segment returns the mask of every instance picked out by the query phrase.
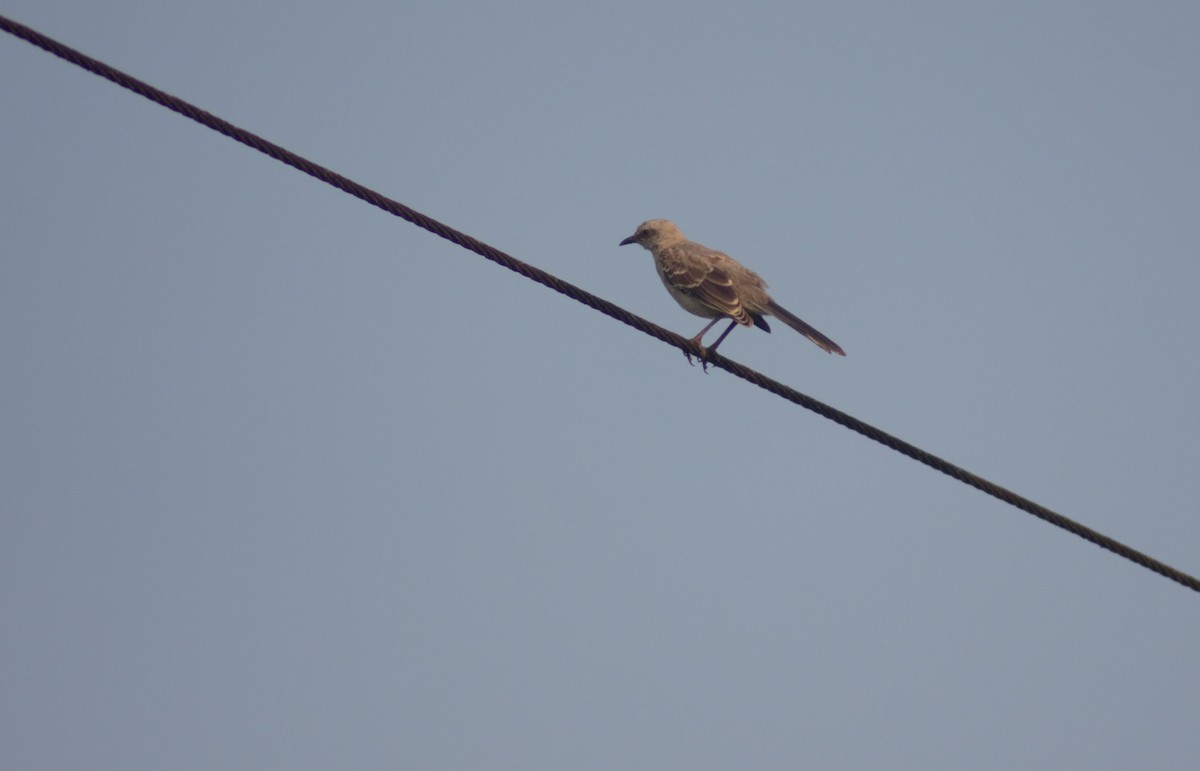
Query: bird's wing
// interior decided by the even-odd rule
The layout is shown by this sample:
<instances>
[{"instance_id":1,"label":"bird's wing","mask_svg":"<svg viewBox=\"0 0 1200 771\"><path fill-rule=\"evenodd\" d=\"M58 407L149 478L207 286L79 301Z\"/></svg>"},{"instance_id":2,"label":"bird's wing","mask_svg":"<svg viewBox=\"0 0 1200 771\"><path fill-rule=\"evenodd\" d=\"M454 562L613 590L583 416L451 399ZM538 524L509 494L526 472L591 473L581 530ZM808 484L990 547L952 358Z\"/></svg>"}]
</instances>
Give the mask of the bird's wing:
<instances>
[{"instance_id":1,"label":"bird's wing","mask_svg":"<svg viewBox=\"0 0 1200 771\"><path fill-rule=\"evenodd\" d=\"M735 281L735 272L738 264L724 254L691 242L664 249L660 258L664 277L676 290L709 306L716 311L744 325L753 324L753 318L743 305Z\"/></svg>"}]
</instances>

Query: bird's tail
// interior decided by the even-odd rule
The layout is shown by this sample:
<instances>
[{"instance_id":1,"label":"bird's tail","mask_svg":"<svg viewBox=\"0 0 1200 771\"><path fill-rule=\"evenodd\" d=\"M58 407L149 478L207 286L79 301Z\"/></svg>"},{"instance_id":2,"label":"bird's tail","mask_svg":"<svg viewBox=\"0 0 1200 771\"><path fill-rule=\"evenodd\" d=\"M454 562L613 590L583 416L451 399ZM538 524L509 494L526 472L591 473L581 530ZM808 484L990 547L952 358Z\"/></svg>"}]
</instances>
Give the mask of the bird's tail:
<instances>
[{"instance_id":1,"label":"bird's tail","mask_svg":"<svg viewBox=\"0 0 1200 771\"><path fill-rule=\"evenodd\" d=\"M807 338L826 352L845 356L843 349L830 339L820 332L778 304L773 300L769 300L768 307L770 313Z\"/></svg>"}]
</instances>

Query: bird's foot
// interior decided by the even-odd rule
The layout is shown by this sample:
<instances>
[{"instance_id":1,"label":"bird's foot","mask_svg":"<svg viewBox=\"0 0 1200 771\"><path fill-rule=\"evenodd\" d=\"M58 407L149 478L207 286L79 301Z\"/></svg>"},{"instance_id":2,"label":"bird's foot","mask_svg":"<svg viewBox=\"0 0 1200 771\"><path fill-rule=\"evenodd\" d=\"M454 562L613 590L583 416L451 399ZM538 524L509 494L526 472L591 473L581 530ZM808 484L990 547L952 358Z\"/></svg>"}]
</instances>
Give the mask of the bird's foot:
<instances>
[{"instance_id":1,"label":"bird's foot","mask_svg":"<svg viewBox=\"0 0 1200 771\"><path fill-rule=\"evenodd\" d=\"M699 360L702 366L702 370L707 374L707 369L709 365L708 355L709 350L699 344L698 340L693 340L701 352L698 356L694 357ZM694 366L695 364L692 353L685 350L684 354L690 365Z\"/></svg>"}]
</instances>

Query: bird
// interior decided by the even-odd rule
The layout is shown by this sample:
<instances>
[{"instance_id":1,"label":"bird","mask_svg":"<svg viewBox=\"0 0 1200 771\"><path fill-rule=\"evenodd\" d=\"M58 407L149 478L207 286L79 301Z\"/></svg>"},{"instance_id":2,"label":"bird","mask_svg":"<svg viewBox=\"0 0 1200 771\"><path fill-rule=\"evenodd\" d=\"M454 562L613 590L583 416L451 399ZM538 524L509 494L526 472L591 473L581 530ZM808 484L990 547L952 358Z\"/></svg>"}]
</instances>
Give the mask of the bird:
<instances>
[{"instance_id":1,"label":"bird","mask_svg":"<svg viewBox=\"0 0 1200 771\"><path fill-rule=\"evenodd\" d=\"M701 361L707 371L707 358L736 326L756 326L769 333L771 329L764 317L774 316L829 353L845 356L844 350L832 340L775 302L767 292L767 284L760 276L724 253L687 239L673 222L663 219L651 219L639 225L634 234L621 241L619 245L639 244L651 253L658 273L667 290L680 306L691 313L712 320L690 341L703 352ZM704 335L722 318L730 319L731 323L711 346L705 348L701 342ZM691 354L684 352L690 363Z\"/></svg>"}]
</instances>

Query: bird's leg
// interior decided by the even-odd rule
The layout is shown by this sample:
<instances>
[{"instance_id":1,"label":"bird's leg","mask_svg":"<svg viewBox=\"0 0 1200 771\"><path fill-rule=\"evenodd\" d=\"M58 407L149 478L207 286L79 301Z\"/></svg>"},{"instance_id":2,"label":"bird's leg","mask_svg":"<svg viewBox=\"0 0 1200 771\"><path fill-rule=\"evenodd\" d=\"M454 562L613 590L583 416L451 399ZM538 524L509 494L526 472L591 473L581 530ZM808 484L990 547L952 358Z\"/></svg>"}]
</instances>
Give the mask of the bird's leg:
<instances>
[{"instance_id":1,"label":"bird's leg","mask_svg":"<svg viewBox=\"0 0 1200 771\"><path fill-rule=\"evenodd\" d=\"M705 351L702 341L703 336L723 317L717 316L696 335L689 341L700 348L703 353ZM685 356L690 364L694 365L691 353L684 350ZM702 353L699 359L704 363L706 354ZM707 364L704 364L704 369L706 370Z\"/></svg>"},{"instance_id":2,"label":"bird's leg","mask_svg":"<svg viewBox=\"0 0 1200 771\"><path fill-rule=\"evenodd\" d=\"M730 324L719 337L707 350L708 353L715 352L717 348L726 337L739 323L735 320L731 320Z\"/></svg>"},{"instance_id":3,"label":"bird's leg","mask_svg":"<svg viewBox=\"0 0 1200 771\"><path fill-rule=\"evenodd\" d=\"M703 370L707 373L708 357L710 353L714 352L719 345L738 323L736 320L731 320L730 326L726 328L712 345L706 348L701 343L702 336L724 317L719 316L714 319L695 337L691 341L700 347L702 352L700 358ZM691 355L686 353L689 363L691 363Z\"/></svg>"}]
</instances>

